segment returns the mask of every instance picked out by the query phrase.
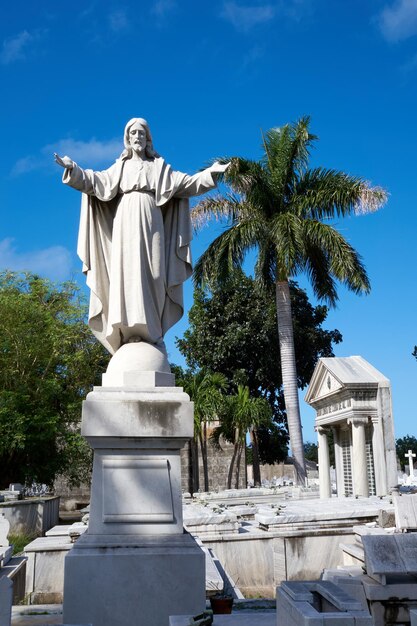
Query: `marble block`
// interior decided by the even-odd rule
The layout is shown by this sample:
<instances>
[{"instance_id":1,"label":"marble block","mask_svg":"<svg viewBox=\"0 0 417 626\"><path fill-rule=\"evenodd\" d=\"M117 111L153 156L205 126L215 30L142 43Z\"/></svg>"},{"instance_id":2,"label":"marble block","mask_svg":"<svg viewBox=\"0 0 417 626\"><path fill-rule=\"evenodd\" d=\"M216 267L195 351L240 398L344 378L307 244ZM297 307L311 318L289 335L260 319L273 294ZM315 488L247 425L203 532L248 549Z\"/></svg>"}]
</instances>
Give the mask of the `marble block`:
<instances>
[{"instance_id":1,"label":"marble block","mask_svg":"<svg viewBox=\"0 0 417 626\"><path fill-rule=\"evenodd\" d=\"M3 514L0 513L0 546L8 546L9 542L7 538L10 528L10 523Z\"/></svg>"},{"instance_id":2,"label":"marble block","mask_svg":"<svg viewBox=\"0 0 417 626\"><path fill-rule=\"evenodd\" d=\"M111 625L124 626L166 626L170 615L181 614L197 614L203 612L205 605L205 555L190 534L147 537L135 537L123 535L108 537L83 534L66 557L65 566L64 599L64 623L90 622L95 626Z\"/></svg>"},{"instance_id":3,"label":"marble block","mask_svg":"<svg viewBox=\"0 0 417 626\"><path fill-rule=\"evenodd\" d=\"M238 533L240 526L236 514L227 510L221 510L217 511L210 507L206 507L195 505L186 505L183 509L184 521L184 525L189 532L200 537L204 537L212 535Z\"/></svg>"},{"instance_id":4,"label":"marble block","mask_svg":"<svg viewBox=\"0 0 417 626\"><path fill-rule=\"evenodd\" d=\"M193 405L181 388L167 388L152 390L97 388L87 396L83 406L82 433L94 450L94 458L89 526L89 532L93 535L132 534L175 534L183 532L180 451L187 440L193 436Z\"/></svg>"},{"instance_id":5,"label":"marble block","mask_svg":"<svg viewBox=\"0 0 417 626\"><path fill-rule=\"evenodd\" d=\"M10 560L12 556L13 552L13 546L3 546L5 547L0 547L0 568L4 567Z\"/></svg>"},{"instance_id":6,"label":"marble block","mask_svg":"<svg viewBox=\"0 0 417 626\"><path fill-rule=\"evenodd\" d=\"M396 575L417 575L417 534L413 533L406 534L378 535L364 535L362 539L365 555L365 560L367 575L375 578L385 585L387 576Z\"/></svg>"},{"instance_id":7,"label":"marble block","mask_svg":"<svg viewBox=\"0 0 417 626\"><path fill-rule=\"evenodd\" d=\"M13 597L13 584L11 580L6 576L2 576L0 579L0 626L10 626L11 622L12 601Z\"/></svg>"},{"instance_id":8,"label":"marble block","mask_svg":"<svg viewBox=\"0 0 417 626\"><path fill-rule=\"evenodd\" d=\"M354 599L336 585L327 581L303 582L287 582L282 583L277 590L277 626L325 626L325 624L340 626L373 626L372 618L367 611L364 611L360 602Z\"/></svg>"},{"instance_id":9,"label":"marble block","mask_svg":"<svg viewBox=\"0 0 417 626\"><path fill-rule=\"evenodd\" d=\"M417 530L417 494L405 494L403 495L394 497L393 500L395 511L395 519L396 527L400 530Z\"/></svg>"},{"instance_id":10,"label":"marble block","mask_svg":"<svg viewBox=\"0 0 417 626\"><path fill-rule=\"evenodd\" d=\"M245 614L240 611L239 612L226 615L215 615L214 617L213 626L277 626L277 619L274 613L270 613L254 612ZM169 626L189 626L192 615L183 615L179 616L171 616L169 622Z\"/></svg>"},{"instance_id":11,"label":"marble block","mask_svg":"<svg viewBox=\"0 0 417 626\"><path fill-rule=\"evenodd\" d=\"M64 590L64 623L90 622L95 626L166 626L170 615L202 612L205 605L205 555L192 536L183 531L180 452L186 441L194 435L193 405L182 389L168 386L142 389L136 386L110 387L95 388L83 404L81 432L94 450L94 459L88 531L79 537L65 559Z\"/></svg>"}]
</instances>

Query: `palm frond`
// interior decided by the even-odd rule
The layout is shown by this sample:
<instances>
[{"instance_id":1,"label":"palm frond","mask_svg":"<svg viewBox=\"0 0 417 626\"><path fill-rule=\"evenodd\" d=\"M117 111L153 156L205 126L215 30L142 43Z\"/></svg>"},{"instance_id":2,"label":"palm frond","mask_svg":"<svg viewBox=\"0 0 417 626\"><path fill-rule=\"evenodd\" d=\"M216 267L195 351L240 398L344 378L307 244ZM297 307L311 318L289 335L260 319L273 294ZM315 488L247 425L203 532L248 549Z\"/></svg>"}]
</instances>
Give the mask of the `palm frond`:
<instances>
[{"instance_id":1,"label":"palm frond","mask_svg":"<svg viewBox=\"0 0 417 626\"><path fill-rule=\"evenodd\" d=\"M260 284L261 288L270 287L275 283L277 271L275 249L270 240L260 242L258 251L258 255L255 267L255 275Z\"/></svg>"},{"instance_id":2,"label":"palm frond","mask_svg":"<svg viewBox=\"0 0 417 626\"><path fill-rule=\"evenodd\" d=\"M298 214L315 219L328 219L337 216L346 216L352 214L369 212L377 210L387 200L387 194L381 187L371 187L370 183L359 177L355 177L345 173L331 169L317 168L306 171L298 181L295 187L291 202Z\"/></svg>"},{"instance_id":3,"label":"palm frond","mask_svg":"<svg viewBox=\"0 0 417 626\"><path fill-rule=\"evenodd\" d=\"M360 256L356 251L336 229L329 225L316 220L304 220L303 225L303 240L310 259L321 253L327 260L327 270L330 275L344 284L352 291L357 294L370 292L370 282ZM322 290L318 285L315 290L318 296L325 299L332 305L335 301L334 297L325 294L326 284ZM306 261L306 268L310 267Z\"/></svg>"},{"instance_id":4,"label":"palm frond","mask_svg":"<svg viewBox=\"0 0 417 626\"><path fill-rule=\"evenodd\" d=\"M231 273L242 266L245 256L250 249L256 246L259 239L265 236L264 224L257 220L248 219L237 223L214 240L200 257L195 265L194 270L193 279L196 286L200 286L204 284L224 284Z\"/></svg>"},{"instance_id":5,"label":"palm frond","mask_svg":"<svg viewBox=\"0 0 417 626\"><path fill-rule=\"evenodd\" d=\"M300 235L301 231L302 221L298 216L286 211L285 213L280 213L271 219L268 230L275 249L276 267L276 275L275 280L286 280L297 273L303 263L303 243Z\"/></svg>"},{"instance_id":6,"label":"palm frond","mask_svg":"<svg viewBox=\"0 0 417 626\"><path fill-rule=\"evenodd\" d=\"M307 168L310 154L310 146L317 137L309 132L310 117L306 116L294 124L288 124L280 128L274 128L267 131L263 138L265 154L263 161L268 168L273 186L276 191L283 201L286 196L291 195L297 180Z\"/></svg>"},{"instance_id":7,"label":"palm frond","mask_svg":"<svg viewBox=\"0 0 417 626\"><path fill-rule=\"evenodd\" d=\"M232 159L231 164L227 171L225 172L224 181L248 203L254 207L268 215L272 212L276 200L268 173L260 162L253 161L236 157Z\"/></svg>"},{"instance_id":8,"label":"palm frond","mask_svg":"<svg viewBox=\"0 0 417 626\"><path fill-rule=\"evenodd\" d=\"M218 194L217 195L204 197L198 204L193 207L190 213L192 223L196 231L200 230L204 226L213 219L218 221L225 219L232 223L237 219L239 214L242 210L242 204L240 198L233 194L226 194L222 195Z\"/></svg>"},{"instance_id":9,"label":"palm frond","mask_svg":"<svg viewBox=\"0 0 417 626\"><path fill-rule=\"evenodd\" d=\"M378 186L372 188L369 182L365 181L359 198L355 205L355 214L363 214L377 211L387 202L389 193L386 190Z\"/></svg>"}]
</instances>

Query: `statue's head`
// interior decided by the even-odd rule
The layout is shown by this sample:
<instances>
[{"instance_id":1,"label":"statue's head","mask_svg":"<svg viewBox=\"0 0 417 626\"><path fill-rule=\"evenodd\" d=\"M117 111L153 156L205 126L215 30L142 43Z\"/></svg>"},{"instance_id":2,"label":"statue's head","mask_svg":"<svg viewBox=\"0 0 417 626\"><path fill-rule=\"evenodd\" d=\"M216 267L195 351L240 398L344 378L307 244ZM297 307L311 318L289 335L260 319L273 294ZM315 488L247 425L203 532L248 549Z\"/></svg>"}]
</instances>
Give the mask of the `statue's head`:
<instances>
[{"instance_id":1,"label":"statue's head","mask_svg":"<svg viewBox=\"0 0 417 626\"><path fill-rule=\"evenodd\" d=\"M120 158L131 158L133 149L131 145L130 130L132 126L136 125L140 125L144 130L146 134L146 142L145 153L148 158L154 158L158 156L153 147L152 138L148 123L145 119L141 118L133 118L125 125L124 136L124 143L125 149L122 154Z\"/></svg>"}]
</instances>

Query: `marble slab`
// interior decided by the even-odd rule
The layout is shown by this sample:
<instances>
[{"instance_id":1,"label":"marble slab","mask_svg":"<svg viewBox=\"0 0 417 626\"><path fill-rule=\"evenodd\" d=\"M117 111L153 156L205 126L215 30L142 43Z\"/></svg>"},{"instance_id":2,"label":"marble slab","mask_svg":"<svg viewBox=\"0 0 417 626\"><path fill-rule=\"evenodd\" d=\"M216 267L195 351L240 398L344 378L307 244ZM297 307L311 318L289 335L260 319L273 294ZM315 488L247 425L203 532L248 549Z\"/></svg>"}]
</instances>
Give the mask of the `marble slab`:
<instances>
[{"instance_id":1,"label":"marble slab","mask_svg":"<svg viewBox=\"0 0 417 626\"><path fill-rule=\"evenodd\" d=\"M277 590L277 626L323 626L327 624L334 626L372 626L374 622L368 611L363 610L361 602L351 597L341 588L329 581L299 582L293 582L285 581Z\"/></svg>"},{"instance_id":2,"label":"marble slab","mask_svg":"<svg viewBox=\"0 0 417 626\"><path fill-rule=\"evenodd\" d=\"M2 513L0 513L0 546L8 546L9 542L7 538L10 528L10 523Z\"/></svg>"},{"instance_id":3,"label":"marble slab","mask_svg":"<svg viewBox=\"0 0 417 626\"><path fill-rule=\"evenodd\" d=\"M11 622L11 615L13 592L13 584L11 580L6 576L2 576L0 579L0 622L1 626L10 626Z\"/></svg>"},{"instance_id":4,"label":"marble slab","mask_svg":"<svg viewBox=\"0 0 417 626\"><path fill-rule=\"evenodd\" d=\"M400 496L396 496L393 500L395 511L395 515L396 525L399 530L417 530L417 494L404 494Z\"/></svg>"},{"instance_id":5,"label":"marble slab","mask_svg":"<svg viewBox=\"0 0 417 626\"><path fill-rule=\"evenodd\" d=\"M380 576L404 574L417 575L417 534L413 533L406 534L380 535L364 535L362 539L365 555L366 570L369 576L379 575Z\"/></svg>"},{"instance_id":6,"label":"marble slab","mask_svg":"<svg viewBox=\"0 0 417 626\"><path fill-rule=\"evenodd\" d=\"M215 615L212 626L280 626L280 624L277 625L277 619L275 614L258 612L254 613L243 613L239 611L228 615ZM169 626L189 626L190 620L192 616L179 615L169 617Z\"/></svg>"}]
</instances>

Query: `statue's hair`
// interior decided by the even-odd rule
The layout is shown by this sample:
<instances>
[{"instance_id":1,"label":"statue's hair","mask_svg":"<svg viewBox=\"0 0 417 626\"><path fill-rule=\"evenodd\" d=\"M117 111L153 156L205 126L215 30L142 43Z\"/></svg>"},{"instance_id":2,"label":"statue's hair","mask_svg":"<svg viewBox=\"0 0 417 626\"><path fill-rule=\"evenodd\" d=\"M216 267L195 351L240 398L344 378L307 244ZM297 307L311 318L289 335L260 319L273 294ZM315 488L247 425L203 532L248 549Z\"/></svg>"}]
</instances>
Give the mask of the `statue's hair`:
<instances>
[{"instance_id":1,"label":"statue's hair","mask_svg":"<svg viewBox=\"0 0 417 626\"><path fill-rule=\"evenodd\" d=\"M134 123L138 123L145 129L146 133L147 143L145 149L145 153L147 157L152 159L159 156L153 147L152 137L148 123L144 118L131 118L126 125L124 131L124 143L125 149L122 153L120 159L127 159L131 158L133 150L130 144L129 137L129 132L131 127Z\"/></svg>"}]
</instances>

